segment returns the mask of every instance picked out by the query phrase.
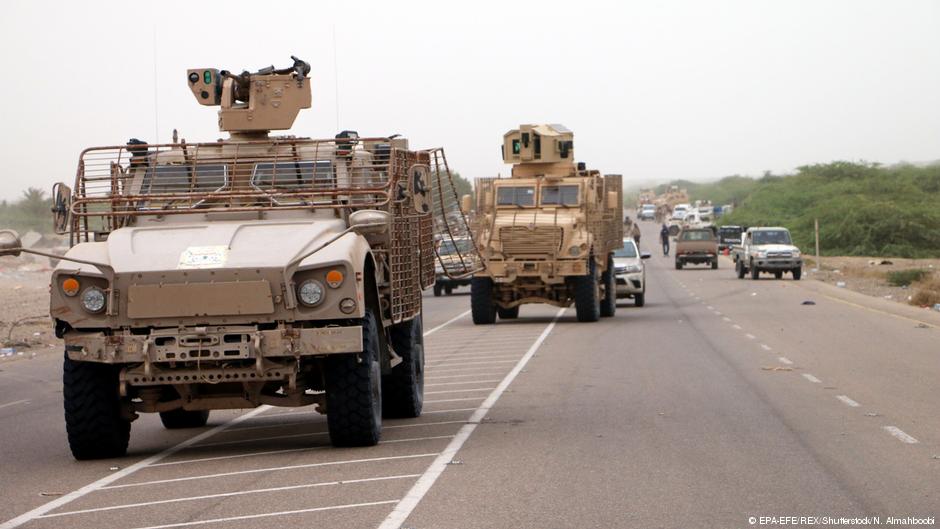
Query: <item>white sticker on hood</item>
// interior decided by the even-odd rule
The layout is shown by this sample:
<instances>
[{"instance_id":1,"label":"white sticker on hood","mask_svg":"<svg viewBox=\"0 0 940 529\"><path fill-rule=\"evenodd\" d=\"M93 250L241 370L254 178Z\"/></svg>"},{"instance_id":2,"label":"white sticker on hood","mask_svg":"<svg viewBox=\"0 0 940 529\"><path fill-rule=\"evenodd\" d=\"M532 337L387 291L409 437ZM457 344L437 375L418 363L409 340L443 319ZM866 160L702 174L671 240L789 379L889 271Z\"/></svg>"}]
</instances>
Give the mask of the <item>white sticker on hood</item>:
<instances>
[{"instance_id":1,"label":"white sticker on hood","mask_svg":"<svg viewBox=\"0 0 940 529\"><path fill-rule=\"evenodd\" d=\"M196 246L189 247L181 253L179 262L178 269L192 269L215 268L224 266L227 260L228 254L228 246Z\"/></svg>"}]
</instances>

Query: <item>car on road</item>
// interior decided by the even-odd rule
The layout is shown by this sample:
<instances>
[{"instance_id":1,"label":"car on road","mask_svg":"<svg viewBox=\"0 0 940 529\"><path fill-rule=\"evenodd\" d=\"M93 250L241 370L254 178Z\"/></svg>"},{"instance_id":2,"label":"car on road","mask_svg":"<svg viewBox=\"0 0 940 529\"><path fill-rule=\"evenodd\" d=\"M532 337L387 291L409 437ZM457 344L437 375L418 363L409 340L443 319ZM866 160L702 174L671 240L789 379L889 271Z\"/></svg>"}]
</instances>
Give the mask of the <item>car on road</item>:
<instances>
[{"instance_id":1,"label":"car on road","mask_svg":"<svg viewBox=\"0 0 940 529\"><path fill-rule=\"evenodd\" d=\"M643 204L637 215L638 220L645 220L650 221L655 220L656 214L656 206L653 204Z\"/></svg>"},{"instance_id":2,"label":"car on road","mask_svg":"<svg viewBox=\"0 0 940 529\"><path fill-rule=\"evenodd\" d=\"M633 239L628 238L623 240L623 247L614 251L613 255L616 287L616 299L632 298L636 306L641 307L645 305L645 267L642 260L650 258L651 254L647 252L639 252Z\"/></svg>"},{"instance_id":3,"label":"car on road","mask_svg":"<svg viewBox=\"0 0 940 529\"><path fill-rule=\"evenodd\" d=\"M685 264L710 264L712 269L718 269L718 241L714 229L710 228L686 228L678 233L675 253L675 268L680 271Z\"/></svg>"},{"instance_id":4,"label":"car on road","mask_svg":"<svg viewBox=\"0 0 940 529\"><path fill-rule=\"evenodd\" d=\"M791 273L794 280L800 280L803 262L799 248L793 245L790 233L787 228L779 227L758 227L749 229L745 232L741 246L736 247L733 256L735 263L737 277L742 279L749 273L752 279L757 280L761 272L768 273L773 273L777 279L781 279L786 272Z\"/></svg>"},{"instance_id":5,"label":"car on road","mask_svg":"<svg viewBox=\"0 0 940 529\"><path fill-rule=\"evenodd\" d=\"M460 258L473 250L473 243L471 238L459 238L457 239L446 239L441 241L437 249L438 260L435 264L435 282L433 286L433 293L436 298L443 294L452 295L453 289L463 286L469 286L472 278L458 275L452 277L446 272L454 272L458 273L465 267Z\"/></svg>"}]
</instances>

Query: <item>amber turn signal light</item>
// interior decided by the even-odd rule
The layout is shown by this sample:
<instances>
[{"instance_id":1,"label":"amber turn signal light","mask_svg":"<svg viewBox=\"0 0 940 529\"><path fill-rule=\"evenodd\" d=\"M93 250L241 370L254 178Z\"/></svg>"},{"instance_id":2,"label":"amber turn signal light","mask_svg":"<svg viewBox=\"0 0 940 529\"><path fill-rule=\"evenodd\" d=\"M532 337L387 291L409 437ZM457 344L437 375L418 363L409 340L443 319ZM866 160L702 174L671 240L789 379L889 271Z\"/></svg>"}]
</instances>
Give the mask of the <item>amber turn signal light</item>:
<instances>
[{"instance_id":1,"label":"amber turn signal light","mask_svg":"<svg viewBox=\"0 0 940 529\"><path fill-rule=\"evenodd\" d=\"M326 275L326 282L328 286L335 289L339 287L342 283L344 279L343 273L338 270L330 270Z\"/></svg>"},{"instance_id":2,"label":"amber turn signal light","mask_svg":"<svg viewBox=\"0 0 940 529\"><path fill-rule=\"evenodd\" d=\"M63 281L61 285L63 293L67 296L72 297L76 296L79 292L80 286L79 282L74 278L68 278Z\"/></svg>"}]
</instances>

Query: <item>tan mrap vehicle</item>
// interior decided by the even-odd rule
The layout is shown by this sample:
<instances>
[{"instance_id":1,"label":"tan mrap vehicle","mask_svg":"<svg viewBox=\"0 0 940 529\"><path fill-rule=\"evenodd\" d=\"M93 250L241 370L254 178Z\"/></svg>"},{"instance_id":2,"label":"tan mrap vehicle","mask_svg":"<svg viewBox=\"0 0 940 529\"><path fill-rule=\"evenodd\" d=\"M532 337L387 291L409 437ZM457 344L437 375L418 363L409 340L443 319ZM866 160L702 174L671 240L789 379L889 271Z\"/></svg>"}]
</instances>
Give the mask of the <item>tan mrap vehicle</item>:
<instances>
[{"instance_id":1,"label":"tan mrap vehicle","mask_svg":"<svg viewBox=\"0 0 940 529\"><path fill-rule=\"evenodd\" d=\"M421 291L434 283L434 232L441 218L448 217L448 228L438 238L467 237L466 219L443 208L458 203L441 150L411 151L403 138L359 138L347 131L328 141L268 136L268 130L289 128L300 109L311 106L309 66L297 59L291 68L236 75L210 68L189 70L186 80L200 104L221 106L218 122L231 138L210 143L148 144L134 140L124 146L88 148L80 156L74 194L64 185L57 185L54 211L57 230L70 235L72 245L51 276L51 312L57 336L65 340L64 391L66 425L72 454L79 459L121 456L126 451L131 423L139 412L158 412L167 429L206 425L210 409L314 405L326 413L331 443L342 446L373 445L379 441L383 416L417 417L422 411L424 364ZM39 253L21 248L15 232L0 232L0 254ZM464 255L465 269L450 272L470 274L479 257Z\"/></svg>"},{"instance_id":2,"label":"tan mrap vehicle","mask_svg":"<svg viewBox=\"0 0 940 529\"><path fill-rule=\"evenodd\" d=\"M521 304L545 303L561 307L575 305L579 321L596 321L601 316L613 316L616 309L615 280L613 270L613 251L622 247L623 227L621 175L603 175L574 162L573 133L560 125L524 125L504 135L503 161L513 164L511 179L477 179L476 198L475 242L485 262L485 270L474 275L471 285L472 320L478 324L494 323L496 316L506 319L517 318Z\"/></svg>"}]
</instances>

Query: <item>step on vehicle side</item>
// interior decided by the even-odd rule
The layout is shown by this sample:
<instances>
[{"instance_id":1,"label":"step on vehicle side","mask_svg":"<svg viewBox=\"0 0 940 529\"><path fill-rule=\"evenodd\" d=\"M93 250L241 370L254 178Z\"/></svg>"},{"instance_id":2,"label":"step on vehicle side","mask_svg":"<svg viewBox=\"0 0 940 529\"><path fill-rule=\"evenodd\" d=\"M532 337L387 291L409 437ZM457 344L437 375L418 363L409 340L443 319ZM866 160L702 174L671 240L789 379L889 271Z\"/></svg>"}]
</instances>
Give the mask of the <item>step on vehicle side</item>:
<instances>
[{"instance_id":1,"label":"step on vehicle side","mask_svg":"<svg viewBox=\"0 0 940 529\"><path fill-rule=\"evenodd\" d=\"M477 179L474 241L485 261L485 270L474 275L471 285L471 306L474 324L485 324L518 317L520 305L530 303L543 303L561 307L575 305L578 321L593 321L614 315L616 308L616 291L612 252L623 245L621 175L605 175L574 162L573 133L560 125L523 125L504 134L503 161L513 165L511 178Z\"/></svg>"},{"instance_id":2,"label":"step on vehicle side","mask_svg":"<svg viewBox=\"0 0 940 529\"><path fill-rule=\"evenodd\" d=\"M269 131L290 128L299 110L311 106L309 66L295 57L293 67L235 74L211 68L189 69L186 80L193 94L202 105L220 106L219 125L231 138L209 143L148 144L134 139L122 146L88 148L81 154L74 192L60 183L55 190L55 226L70 237L71 247L51 275L51 309L56 335L65 341L64 392L67 433L73 455L79 459L122 456L126 450L132 421L142 412L159 413L166 428L203 427L212 409L315 405L327 418L330 440L336 446L369 446L379 442L383 417L416 417L422 412L424 364L421 290L434 284L434 238L449 240L470 236L441 149L413 151L401 137L362 138L347 130L329 141L269 136ZM42 253L21 248L16 233L0 231L0 254ZM481 262L471 249L450 272L469 276Z\"/></svg>"}]
</instances>

